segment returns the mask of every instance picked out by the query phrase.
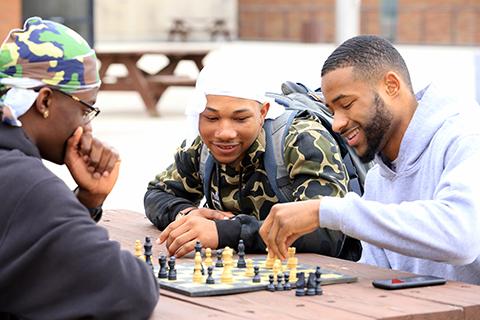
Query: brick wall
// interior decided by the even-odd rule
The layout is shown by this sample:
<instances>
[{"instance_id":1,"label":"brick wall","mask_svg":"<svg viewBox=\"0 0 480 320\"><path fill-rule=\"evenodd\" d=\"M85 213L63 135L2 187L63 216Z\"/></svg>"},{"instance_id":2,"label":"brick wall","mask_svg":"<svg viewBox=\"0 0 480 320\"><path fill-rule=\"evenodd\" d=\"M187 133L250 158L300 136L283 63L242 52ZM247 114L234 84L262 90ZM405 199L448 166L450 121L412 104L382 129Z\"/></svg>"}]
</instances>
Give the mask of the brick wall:
<instances>
[{"instance_id":1,"label":"brick wall","mask_svg":"<svg viewBox=\"0 0 480 320\"><path fill-rule=\"evenodd\" d=\"M4 40L8 33L12 28L17 28L21 27L22 23L21 0L0 0L0 44Z\"/></svg>"},{"instance_id":2,"label":"brick wall","mask_svg":"<svg viewBox=\"0 0 480 320\"><path fill-rule=\"evenodd\" d=\"M391 38L396 43L421 44L480 45L480 1L476 0L398 0L396 20L391 20L389 26L381 23L380 0L362 0L361 7L361 33L382 35ZM249 40L272 40L318 42L333 42L335 37L335 0L239 0L239 38Z\"/></svg>"}]
</instances>

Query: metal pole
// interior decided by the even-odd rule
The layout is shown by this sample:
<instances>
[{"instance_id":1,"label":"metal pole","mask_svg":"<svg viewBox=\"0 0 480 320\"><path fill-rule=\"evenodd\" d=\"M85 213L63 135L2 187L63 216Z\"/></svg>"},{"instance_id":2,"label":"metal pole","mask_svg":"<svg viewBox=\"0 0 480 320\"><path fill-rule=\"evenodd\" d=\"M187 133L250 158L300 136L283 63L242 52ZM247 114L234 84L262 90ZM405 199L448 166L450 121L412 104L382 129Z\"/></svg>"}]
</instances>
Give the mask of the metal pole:
<instances>
[{"instance_id":1,"label":"metal pole","mask_svg":"<svg viewBox=\"0 0 480 320\"><path fill-rule=\"evenodd\" d=\"M339 44L350 38L355 36L360 33L360 16L361 0L336 0L336 33L335 40L337 44Z\"/></svg>"}]
</instances>

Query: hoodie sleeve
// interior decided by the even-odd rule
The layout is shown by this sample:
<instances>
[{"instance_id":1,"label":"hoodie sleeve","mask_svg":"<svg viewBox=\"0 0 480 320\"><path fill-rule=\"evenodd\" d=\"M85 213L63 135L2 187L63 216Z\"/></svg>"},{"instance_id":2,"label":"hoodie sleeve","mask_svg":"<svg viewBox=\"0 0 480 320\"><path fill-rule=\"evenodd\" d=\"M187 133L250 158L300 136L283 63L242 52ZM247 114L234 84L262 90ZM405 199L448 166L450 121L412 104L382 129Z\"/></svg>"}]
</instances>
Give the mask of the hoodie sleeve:
<instances>
[{"instance_id":1,"label":"hoodie sleeve","mask_svg":"<svg viewBox=\"0 0 480 320\"><path fill-rule=\"evenodd\" d=\"M1 228L0 249L0 310L13 314L21 318L36 319L77 319L84 318L107 319L147 319L157 303L159 295L156 279L147 265L128 252L121 250L118 243L109 240L106 230L96 224L91 218L88 211L75 197L62 181L55 177L39 181L32 185L25 184L22 198L17 200L17 205L4 223L5 228Z\"/></svg>"},{"instance_id":2,"label":"hoodie sleeve","mask_svg":"<svg viewBox=\"0 0 480 320\"><path fill-rule=\"evenodd\" d=\"M379 202L362 199L355 194L350 193L343 199L326 197L322 199L319 215L321 226L343 231L347 234L382 248L397 252L404 255L457 265L464 265L473 262L480 254L480 246L471 244L480 243L480 184L475 173L480 162L479 135L470 135L452 141L444 157L444 169L431 199L424 199L404 201L397 203L384 204ZM367 181L368 187L376 188Z\"/></svg>"}]
</instances>

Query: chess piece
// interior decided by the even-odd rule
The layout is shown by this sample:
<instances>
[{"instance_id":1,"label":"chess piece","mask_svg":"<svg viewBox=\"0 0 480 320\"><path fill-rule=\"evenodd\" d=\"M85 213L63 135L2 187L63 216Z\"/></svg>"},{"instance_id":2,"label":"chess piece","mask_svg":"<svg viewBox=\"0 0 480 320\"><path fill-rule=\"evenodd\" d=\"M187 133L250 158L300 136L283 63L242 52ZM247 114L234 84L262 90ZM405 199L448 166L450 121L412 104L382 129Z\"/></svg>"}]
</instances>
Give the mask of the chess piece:
<instances>
[{"instance_id":1,"label":"chess piece","mask_svg":"<svg viewBox=\"0 0 480 320\"><path fill-rule=\"evenodd\" d=\"M310 272L308 277L307 284L307 290L306 295L311 296L316 294L315 289L316 284L315 279L315 273L311 272Z\"/></svg>"},{"instance_id":2,"label":"chess piece","mask_svg":"<svg viewBox=\"0 0 480 320\"><path fill-rule=\"evenodd\" d=\"M202 260L200 252L197 251L195 254L194 263L194 267L193 282L196 283L201 283L202 281L202 275L201 270Z\"/></svg>"},{"instance_id":3,"label":"chess piece","mask_svg":"<svg viewBox=\"0 0 480 320\"><path fill-rule=\"evenodd\" d=\"M215 267L223 267L222 255L223 253L221 249L217 249L219 250L216 250L217 261L216 262Z\"/></svg>"},{"instance_id":4,"label":"chess piece","mask_svg":"<svg viewBox=\"0 0 480 320\"><path fill-rule=\"evenodd\" d=\"M198 252L200 253L200 257L202 257L202 247L201 242L197 240L194 248L196 254ZM204 269L203 264L200 265L201 275L202 275L206 274L204 273Z\"/></svg>"},{"instance_id":5,"label":"chess piece","mask_svg":"<svg viewBox=\"0 0 480 320\"><path fill-rule=\"evenodd\" d=\"M296 265L298 260L295 256L296 250L296 248L294 247L289 247L288 249L288 253L287 268L290 270L295 267L296 269ZM297 261L295 260L297 259Z\"/></svg>"},{"instance_id":6,"label":"chess piece","mask_svg":"<svg viewBox=\"0 0 480 320\"><path fill-rule=\"evenodd\" d=\"M305 294L305 276L304 272L298 272L296 275L297 280L296 283L296 288L295 295L298 296L304 296Z\"/></svg>"},{"instance_id":7,"label":"chess piece","mask_svg":"<svg viewBox=\"0 0 480 320\"><path fill-rule=\"evenodd\" d=\"M252 281L252 282L256 283L260 283L261 282L261 278L259 272L259 268L258 266L254 266L254 275Z\"/></svg>"},{"instance_id":8,"label":"chess piece","mask_svg":"<svg viewBox=\"0 0 480 320\"><path fill-rule=\"evenodd\" d=\"M201 242L197 240L194 248L195 252L199 252L201 254L202 247Z\"/></svg>"},{"instance_id":9,"label":"chess piece","mask_svg":"<svg viewBox=\"0 0 480 320\"><path fill-rule=\"evenodd\" d=\"M165 255L161 255L158 260L159 262L160 270L159 268L158 277L160 279L164 279L168 277L166 266L166 264L167 260Z\"/></svg>"},{"instance_id":10,"label":"chess piece","mask_svg":"<svg viewBox=\"0 0 480 320\"><path fill-rule=\"evenodd\" d=\"M246 262L246 267L245 276L248 277L252 277L254 276L254 272L253 261L252 259L247 259Z\"/></svg>"},{"instance_id":11,"label":"chess piece","mask_svg":"<svg viewBox=\"0 0 480 320\"><path fill-rule=\"evenodd\" d=\"M279 259L275 259L274 266L273 264L272 270L274 277L275 281L276 280L278 273L282 272L281 271L281 260Z\"/></svg>"},{"instance_id":12,"label":"chess piece","mask_svg":"<svg viewBox=\"0 0 480 320\"><path fill-rule=\"evenodd\" d=\"M267 247L266 252L267 250L267 257L265 263L265 267L268 269L272 269L275 260L273 255L274 254L270 252Z\"/></svg>"},{"instance_id":13,"label":"chess piece","mask_svg":"<svg viewBox=\"0 0 480 320\"><path fill-rule=\"evenodd\" d=\"M207 271L208 277L207 275L206 284L215 284L215 281L212 275L213 271L213 266L208 266Z\"/></svg>"},{"instance_id":14,"label":"chess piece","mask_svg":"<svg viewBox=\"0 0 480 320\"><path fill-rule=\"evenodd\" d=\"M135 243L134 255L141 260L145 261L142 252L142 245L140 240L136 240Z\"/></svg>"},{"instance_id":15,"label":"chess piece","mask_svg":"<svg viewBox=\"0 0 480 320\"><path fill-rule=\"evenodd\" d=\"M169 269L168 272L168 280L177 280L177 275L175 267L176 259L176 257L175 256L171 256L168 262Z\"/></svg>"},{"instance_id":16,"label":"chess piece","mask_svg":"<svg viewBox=\"0 0 480 320\"><path fill-rule=\"evenodd\" d=\"M144 250L145 262L151 266L153 266L151 258L152 254L152 245L150 237L145 237Z\"/></svg>"},{"instance_id":17,"label":"chess piece","mask_svg":"<svg viewBox=\"0 0 480 320\"><path fill-rule=\"evenodd\" d=\"M289 272L286 272L284 275L284 290L291 290L291 285L289 277L290 278Z\"/></svg>"},{"instance_id":18,"label":"chess piece","mask_svg":"<svg viewBox=\"0 0 480 320\"><path fill-rule=\"evenodd\" d=\"M207 268L210 266L213 266L213 261L211 255L211 248L206 248L205 253L206 259L205 257L204 263Z\"/></svg>"},{"instance_id":19,"label":"chess piece","mask_svg":"<svg viewBox=\"0 0 480 320\"><path fill-rule=\"evenodd\" d=\"M283 277L282 273L279 273L277 276L277 283L276 290L279 291L283 291L284 289L283 281Z\"/></svg>"},{"instance_id":20,"label":"chess piece","mask_svg":"<svg viewBox=\"0 0 480 320\"><path fill-rule=\"evenodd\" d=\"M319 266L317 266L315 274L315 283L316 281L315 291L316 295L321 295L323 294L323 290L321 286L321 270Z\"/></svg>"},{"instance_id":21,"label":"chess piece","mask_svg":"<svg viewBox=\"0 0 480 320\"><path fill-rule=\"evenodd\" d=\"M233 277L231 267L227 264L225 264L222 274L220 279L221 283L233 283Z\"/></svg>"},{"instance_id":22,"label":"chess piece","mask_svg":"<svg viewBox=\"0 0 480 320\"><path fill-rule=\"evenodd\" d=\"M238 255L237 268L246 268L245 255L245 247L244 243L242 239L239 240L238 249Z\"/></svg>"},{"instance_id":23,"label":"chess piece","mask_svg":"<svg viewBox=\"0 0 480 320\"><path fill-rule=\"evenodd\" d=\"M274 275L273 274L269 274L269 283L267 287L267 290L273 292L275 291L274 279Z\"/></svg>"}]
</instances>

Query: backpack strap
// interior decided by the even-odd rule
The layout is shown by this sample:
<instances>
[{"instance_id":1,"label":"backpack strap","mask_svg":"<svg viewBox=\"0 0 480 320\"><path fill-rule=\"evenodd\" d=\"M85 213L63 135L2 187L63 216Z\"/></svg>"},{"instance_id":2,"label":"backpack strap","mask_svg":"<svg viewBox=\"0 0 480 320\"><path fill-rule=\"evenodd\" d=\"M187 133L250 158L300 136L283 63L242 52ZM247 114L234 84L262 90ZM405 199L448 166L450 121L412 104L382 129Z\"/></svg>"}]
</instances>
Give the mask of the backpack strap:
<instances>
[{"instance_id":1,"label":"backpack strap","mask_svg":"<svg viewBox=\"0 0 480 320\"><path fill-rule=\"evenodd\" d=\"M294 110L284 111L282 115L273 120L268 118L265 122L264 127L266 138L266 148L264 158L264 164L268 180L271 186L280 202L288 202L293 200L291 182L285 165L284 156L284 151L285 139L291 124L298 112Z\"/></svg>"},{"instance_id":2,"label":"backpack strap","mask_svg":"<svg viewBox=\"0 0 480 320\"><path fill-rule=\"evenodd\" d=\"M211 156L207 147L204 143L203 143L200 155L199 166L199 172L203 185L203 192L209 207L213 209L213 203L212 203L210 183L214 166L214 161L212 156Z\"/></svg>"}]
</instances>

